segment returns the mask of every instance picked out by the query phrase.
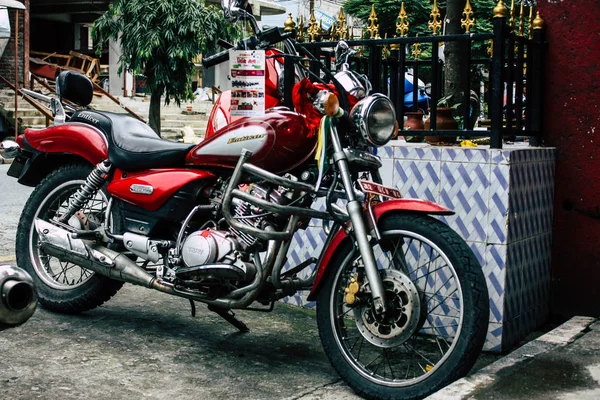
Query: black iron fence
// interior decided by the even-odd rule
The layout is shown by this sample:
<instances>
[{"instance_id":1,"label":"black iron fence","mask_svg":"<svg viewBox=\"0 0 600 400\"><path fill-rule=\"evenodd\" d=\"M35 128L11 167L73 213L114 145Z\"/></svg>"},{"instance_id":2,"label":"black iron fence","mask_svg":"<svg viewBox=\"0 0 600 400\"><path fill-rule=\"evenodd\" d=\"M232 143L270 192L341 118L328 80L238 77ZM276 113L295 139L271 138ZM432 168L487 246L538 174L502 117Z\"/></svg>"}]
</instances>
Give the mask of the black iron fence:
<instances>
[{"instance_id":1,"label":"black iron fence","mask_svg":"<svg viewBox=\"0 0 600 400\"><path fill-rule=\"evenodd\" d=\"M542 131L544 33L543 22L539 14L533 19L533 7L529 8L529 19L522 4L518 24L515 23L514 4L509 12L501 0L494 10L493 33L469 33L454 35L436 35L417 37L404 36L386 39L382 39L368 27L372 39L347 40L350 29L343 27L343 12L341 25L333 28L325 35L326 40L300 43L320 62L310 61L310 71L318 77L321 73L321 64L332 71L333 50L339 39L345 39L349 46L355 49L356 53L350 60L350 69L367 75L373 87L373 91L388 95L394 103L399 124L403 126L406 112L415 111L424 106L418 103L419 92L418 81L422 76L428 83L426 91L430 98L426 113L430 122L428 130L410 130L412 137L427 136L446 137L450 140L459 137L475 138L489 137L491 148L502 148L503 139L521 136L529 138L530 144L537 145ZM454 82L460 89L460 98L450 101L457 107L454 113L455 119L461 122L458 129L439 129L438 118L439 99L446 99L444 91L445 65L438 55L440 48L456 42L456 47L462 56L460 60L460 82ZM406 96L412 100L405 104L404 82L406 70L412 70L413 82L412 96ZM476 44L489 46L486 56L474 56L473 49ZM432 56L421 60L421 46L429 47ZM292 84L285 86L285 99L291 99ZM308 26L308 39L316 39L314 27ZM285 68L288 82L293 82L292 68ZM305 40L301 22L298 32L299 41ZM528 20L528 33L524 34L525 20ZM478 102L480 107L474 107L474 101ZM476 109L480 109L477 115L473 115ZM473 76L478 77L474 84Z\"/></svg>"}]
</instances>

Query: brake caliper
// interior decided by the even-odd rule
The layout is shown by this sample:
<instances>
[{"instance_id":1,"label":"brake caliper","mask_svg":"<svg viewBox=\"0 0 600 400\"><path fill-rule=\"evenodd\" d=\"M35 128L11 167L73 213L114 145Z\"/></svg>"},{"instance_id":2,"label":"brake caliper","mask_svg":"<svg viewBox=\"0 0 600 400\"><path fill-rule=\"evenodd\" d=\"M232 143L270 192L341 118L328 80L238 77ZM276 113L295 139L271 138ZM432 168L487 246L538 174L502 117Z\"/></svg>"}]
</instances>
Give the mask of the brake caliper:
<instances>
[{"instance_id":1,"label":"brake caliper","mask_svg":"<svg viewBox=\"0 0 600 400\"><path fill-rule=\"evenodd\" d=\"M355 296L358 292L360 288L360 284L358 281L358 275L356 272L351 278L349 283L345 290L345 301L347 305L351 305L355 303L356 299L356 296Z\"/></svg>"}]
</instances>

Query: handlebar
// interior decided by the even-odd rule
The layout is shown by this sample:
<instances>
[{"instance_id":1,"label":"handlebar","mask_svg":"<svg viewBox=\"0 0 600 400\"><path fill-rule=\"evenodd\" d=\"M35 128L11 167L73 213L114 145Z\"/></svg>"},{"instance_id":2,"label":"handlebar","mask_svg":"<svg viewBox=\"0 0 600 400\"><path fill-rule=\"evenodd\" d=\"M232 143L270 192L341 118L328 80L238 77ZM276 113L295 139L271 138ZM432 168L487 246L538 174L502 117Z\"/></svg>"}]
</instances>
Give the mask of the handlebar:
<instances>
[{"instance_id":1,"label":"handlebar","mask_svg":"<svg viewBox=\"0 0 600 400\"><path fill-rule=\"evenodd\" d=\"M203 59L202 63L205 68L210 68L219 64L220 64L229 60L229 50L225 50L214 55L206 58L207 59Z\"/></svg>"}]
</instances>

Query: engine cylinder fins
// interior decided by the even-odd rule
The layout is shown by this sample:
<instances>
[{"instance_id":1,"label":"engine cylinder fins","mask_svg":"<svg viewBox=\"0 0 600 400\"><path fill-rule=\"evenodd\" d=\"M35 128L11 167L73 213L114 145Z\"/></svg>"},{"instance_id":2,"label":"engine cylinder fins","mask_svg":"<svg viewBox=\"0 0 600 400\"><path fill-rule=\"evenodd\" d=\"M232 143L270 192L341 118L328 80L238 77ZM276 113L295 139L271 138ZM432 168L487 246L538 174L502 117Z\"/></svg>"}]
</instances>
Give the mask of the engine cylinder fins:
<instances>
[{"instance_id":1,"label":"engine cylinder fins","mask_svg":"<svg viewBox=\"0 0 600 400\"><path fill-rule=\"evenodd\" d=\"M177 278L186 281L197 279L221 279L235 281L244 281L248 279L246 268L237 265L225 264L210 264L206 265L203 265L178 269L175 273Z\"/></svg>"}]
</instances>

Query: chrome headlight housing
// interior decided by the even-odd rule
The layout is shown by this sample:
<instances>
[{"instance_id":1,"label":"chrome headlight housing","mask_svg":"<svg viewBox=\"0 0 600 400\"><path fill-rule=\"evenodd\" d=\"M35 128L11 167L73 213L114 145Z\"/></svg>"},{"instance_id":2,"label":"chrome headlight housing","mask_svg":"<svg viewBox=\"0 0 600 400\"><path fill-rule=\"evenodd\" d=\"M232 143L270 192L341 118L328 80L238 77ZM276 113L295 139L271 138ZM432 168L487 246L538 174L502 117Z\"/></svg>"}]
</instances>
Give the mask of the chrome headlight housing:
<instances>
[{"instance_id":1,"label":"chrome headlight housing","mask_svg":"<svg viewBox=\"0 0 600 400\"><path fill-rule=\"evenodd\" d=\"M364 140L375 146L382 146L386 144L391 140L396 128L396 116L394 107L390 99L385 95L376 93L365 98L356 104L350 113L350 119Z\"/></svg>"}]
</instances>

